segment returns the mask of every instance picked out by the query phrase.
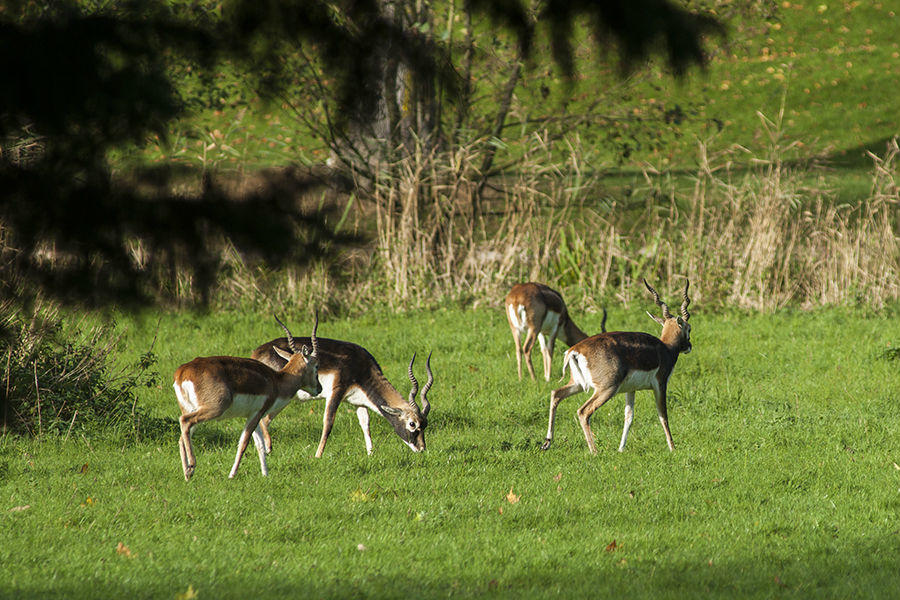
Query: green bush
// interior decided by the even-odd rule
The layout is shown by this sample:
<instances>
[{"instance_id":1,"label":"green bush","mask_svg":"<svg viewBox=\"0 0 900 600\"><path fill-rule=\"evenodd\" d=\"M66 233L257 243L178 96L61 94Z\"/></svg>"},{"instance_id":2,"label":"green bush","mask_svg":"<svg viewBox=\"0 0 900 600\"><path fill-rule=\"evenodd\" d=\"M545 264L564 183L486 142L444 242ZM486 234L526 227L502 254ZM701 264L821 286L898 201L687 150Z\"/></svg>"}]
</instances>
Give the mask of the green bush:
<instances>
[{"instance_id":1,"label":"green bush","mask_svg":"<svg viewBox=\"0 0 900 600\"><path fill-rule=\"evenodd\" d=\"M145 352L135 364L123 369L113 368L112 357L118 343L108 327L96 327L87 332L68 326L64 329L55 308L39 307L29 319L15 306L8 304L0 308L2 331L0 393L0 422L4 431L35 436L55 435L68 437L73 432L106 435L123 435L134 438L157 436L172 426L168 420L153 418L137 404L135 392L138 387L153 385L158 375L152 368L156 359L151 351Z\"/></svg>"}]
</instances>

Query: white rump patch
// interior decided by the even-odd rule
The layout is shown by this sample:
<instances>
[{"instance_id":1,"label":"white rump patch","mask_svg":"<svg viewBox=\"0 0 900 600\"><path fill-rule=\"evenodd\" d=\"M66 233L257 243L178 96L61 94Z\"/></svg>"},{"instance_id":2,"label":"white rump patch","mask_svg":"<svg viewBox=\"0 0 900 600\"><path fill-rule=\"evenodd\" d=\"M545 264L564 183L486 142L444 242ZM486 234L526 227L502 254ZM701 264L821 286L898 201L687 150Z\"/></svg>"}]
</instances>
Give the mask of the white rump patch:
<instances>
[{"instance_id":1,"label":"white rump patch","mask_svg":"<svg viewBox=\"0 0 900 600\"><path fill-rule=\"evenodd\" d=\"M189 380L182 381L180 388L177 382L173 383L173 387L179 403L186 415L193 412L199 408L199 404L193 382Z\"/></svg>"},{"instance_id":2,"label":"white rump patch","mask_svg":"<svg viewBox=\"0 0 900 600\"><path fill-rule=\"evenodd\" d=\"M514 305L510 304L506 306L510 322L514 328L518 330L520 334L525 333L527 323L525 306L521 305Z\"/></svg>"},{"instance_id":3,"label":"white rump patch","mask_svg":"<svg viewBox=\"0 0 900 600\"><path fill-rule=\"evenodd\" d=\"M564 367L568 365L574 382L582 388L582 391L586 391L593 386L593 384L588 366L586 357L576 351L569 350L565 355L564 360Z\"/></svg>"}]
</instances>

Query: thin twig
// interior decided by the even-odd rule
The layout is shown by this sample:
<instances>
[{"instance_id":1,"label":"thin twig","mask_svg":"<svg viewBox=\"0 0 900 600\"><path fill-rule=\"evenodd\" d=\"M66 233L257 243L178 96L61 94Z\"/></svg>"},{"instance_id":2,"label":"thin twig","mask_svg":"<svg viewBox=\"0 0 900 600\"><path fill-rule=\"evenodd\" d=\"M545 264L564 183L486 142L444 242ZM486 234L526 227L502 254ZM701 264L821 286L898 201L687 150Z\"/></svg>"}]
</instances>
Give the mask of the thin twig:
<instances>
[{"instance_id":1,"label":"thin twig","mask_svg":"<svg viewBox=\"0 0 900 600\"><path fill-rule=\"evenodd\" d=\"M2 433L7 433L8 427L8 421L10 397L9 398L10 386L10 366L12 350L11 346L8 351L6 369L6 381L3 408L3 412Z\"/></svg>"},{"instance_id":2,"label":"thin twig","mask_svg":"<svg viewBox=\"0 0 900 600\"><path fill-rule=\"evenodd\" d=\"M64 442L68 440L71 431L78 413L77 409L74 413L72 418L66 435L64 438Z\"/></svg>"},{"instance_id":3,"label":"thin twig","mask_svg":"<svg viewBox=\"0 0 900 600\"><path fill-rule=\"evenodd\" d=\"M38 419L38 437L42 437L41 403L39 385L37 375L37 365L36 360L33 364L34 370L34 378L37 401Z\"/></svg>"}]
</instances>

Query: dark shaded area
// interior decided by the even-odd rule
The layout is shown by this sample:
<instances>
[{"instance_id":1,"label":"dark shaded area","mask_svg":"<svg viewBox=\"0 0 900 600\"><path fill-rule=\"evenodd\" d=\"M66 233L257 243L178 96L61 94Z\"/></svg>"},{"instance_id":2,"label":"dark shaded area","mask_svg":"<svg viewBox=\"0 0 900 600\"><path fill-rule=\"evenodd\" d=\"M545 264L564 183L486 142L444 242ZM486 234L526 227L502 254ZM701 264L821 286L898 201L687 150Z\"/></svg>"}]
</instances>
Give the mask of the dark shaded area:
<instances>
[{"instance_id":1,"label":"dark shaded area","mask_svg":"<svg viewBox=\"0 0 900 600\"><path fill-rule=\"evenodd\" d=\"M703 36L709 34L724 35L724 27L712 16L693 13L665 0L548 0L539 17L548 24L554 57L568 75L574 72L573 48L571 42L574 24L580 17L586 17L593 36L599 45L617 49L621 68L626 72L654 52L664 56L669 67L679 76L683 75L691 65L705 65L706 59L702 42Z\"/></svg>"},{"instance_id":2,"label":"dark shaded area","mask_svg":"<svg viewBox=\"0 0 900 600\"><path fill-rule=\"evenodd\" d=\"M110 177L108 152L130 142L139 143L152 133L165 137L168 123L182 113L183 105L167 72L167 61L177 54L209 69L234 49L225 28L195 16L174 14L162 1L127 5L102 14L85 14L73 4L59 3L52 9L23 8L14 20L8 10L0 22L0 79L14 84L0 86L0 220L3 224L0 298L25 303L38 295L89 306L130 305L172 299L177 277L189 278L202 303L207 301L220 267L222 245L227 239L247 258L275 266L322 256L350 238L336 235L325 225L326 214L300 211L297 196L321 183L313 177L272 176L249 195L226 194L209 175L198 195L171 194L170 172L159 170L152 185L127 185Z\"/></svg>"},{"instance_id":3,"label":"dark shaded area","mask_svg":"<svg viewBox=\"0 0 900 600\"><path fill-rule=\"evenodd\" d=\"M285 53L299 49L320 57L338 92L341 120L366 119L376 107L385 47L418 77L437 78L448 97L455 95L457 78L446 47L428 32L399 28L389 14L390 5L376 0L338 2L233 0L219 13L204 5L174 6L160 0L124 3L92 12L79 2L55 2L48 6L12 1L0 13L0 113L0 221L2 225L0 300L26 304L37 295L90 306L139 304L173 299L175 277L189 277L202 303L207 301L221 266L220 247L227 239L246 257L271 266L302 263L338 250L341 244L356 241L328 229L325 214L302 211L296 198L322 182L312 177L273 178L249 195L228 194L207 176L201 193L173 195L165 169L156 174L155 189L114 181L110 174L109 153L127 143L140 143L154 133L165 139L169 123L185 109L170 77L169 62L179 57L213 73L218 60L237 60L265 91L276 92L290 81ZM572 70L571 30L576 19L590 17L596 36L615 44L627 65L660 48L676 73L704 60L700 35L717 28L714 20L678 9L665 0L605 1L601 2L548 2L535 23L550 26L556 58L569 74ZM514 31L527 56L536 26L524 3L513 0L471 0L468 9Z\"/></svg>"},{"instance_id":4,"label":"dark shaded area","mask_svg":"<svg viewBox=\"0 0 900 600\"><path fill-rule=\"evenodd\" d=\"M420 552L406 567L429 575L411 577L389 563L373 566L364 562L350 567L351 577L312 568L313 577L285 578L283 573L268 572L249 574L238 568L224 576L199 575L190 563L154 580L153 585L138 587L133 582L105 581L103 592L113 596L168 597L186 591L188 578L194 588L217 598L245 598L265 589L268 597L335 598L394 598L408 596L426 599L453 596L465 598L545 598L549 596L629 598L769 598L773 597L872 598L892 597L898 571L896 563L897 535L887 533L874 539L863 539L850 533L820 545L811 544L793 553L775 544L752 551L745 550L746 540L739 535L735 551L723 558L710 559L699 551L692 552L692 559L670 558L664 552L654 557L636 556L629 548L600 551L586 561L558 555L540 563L531 554L510 552L513 559L505 564L477 565L463 572L430 569L436 562L426 562ZM35 581L16 585L0 584L0 594L11 597L76 598L96 596L96 586L74 574L59 574L55 582ZM296 553L314 559L310 529L295 519L283 528L272 528L272 546L284 554ZM509 537L515 541L520 530L543 528L552 537L552 524L510 520ZM255 565L246 558L257 553L249 542L235 550L246 564ZM576 556L586 544L596 544L589 535L587 540L571 540ZM491 543L476 531L471 535L473 548ZM355 552L355 539L331 551ZM113 549L98 548L97 557L111 555ZM358 531L358 525L342 523L348 531ZM511 546L507 540L498 546Z\"/></svg>"}]
</instances>

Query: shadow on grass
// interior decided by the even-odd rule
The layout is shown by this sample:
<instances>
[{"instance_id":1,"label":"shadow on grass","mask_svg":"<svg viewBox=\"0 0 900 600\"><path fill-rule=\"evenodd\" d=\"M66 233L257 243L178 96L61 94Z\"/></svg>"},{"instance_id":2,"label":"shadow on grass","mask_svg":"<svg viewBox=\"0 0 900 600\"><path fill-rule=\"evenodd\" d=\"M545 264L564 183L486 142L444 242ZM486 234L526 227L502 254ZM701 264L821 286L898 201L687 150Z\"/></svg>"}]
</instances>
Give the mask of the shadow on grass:
<instances>
[{"instance_id":1,"label":"shadow on grass","mask_svg":"<svg viewBox=\"0 0 900 600\"><path fill-rule=\"evenodd\" d=\"M292 580L278 568L252 573L219 572L211 579L208 571L190 572L179 566L166 574L155 573L152 582L125 584L104 578L101 585L87 576L77 582L53 583L34 581L16 586L0 582L0 597L80 598L111 597L191 598L189 588L199 597L236 598L263 597L318 598L439 598L451 597L542 598L546 597L709 598L759 597L874 598L897 597L899 536L896 532L876 539L850 539L796 553L782 546L771 552L761 547L746 556L721 562L668 560L664 553L650 557L632 557L626 550L600 552L587 564L557 556L536 565L539 553L532 553L524 560L516 556L502 565L471 564L463 571L443 568L441 564L426 564L423 558L411 555L407 565L352 566L340 569L351 576L326 572ZM140 581L140 562L135 562L134 581Z\"/></svg>"}]
</instances>

